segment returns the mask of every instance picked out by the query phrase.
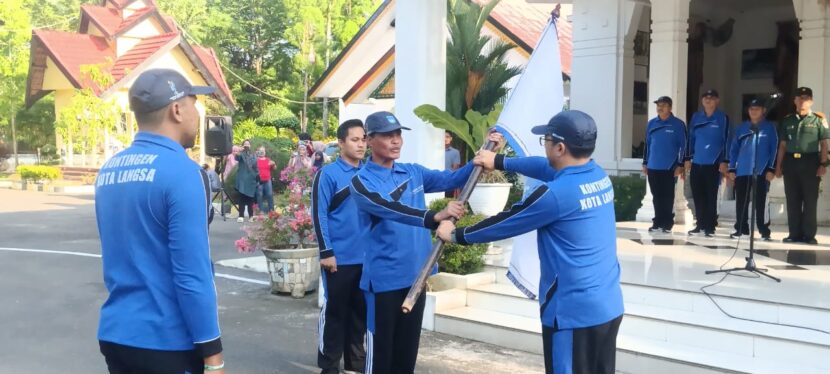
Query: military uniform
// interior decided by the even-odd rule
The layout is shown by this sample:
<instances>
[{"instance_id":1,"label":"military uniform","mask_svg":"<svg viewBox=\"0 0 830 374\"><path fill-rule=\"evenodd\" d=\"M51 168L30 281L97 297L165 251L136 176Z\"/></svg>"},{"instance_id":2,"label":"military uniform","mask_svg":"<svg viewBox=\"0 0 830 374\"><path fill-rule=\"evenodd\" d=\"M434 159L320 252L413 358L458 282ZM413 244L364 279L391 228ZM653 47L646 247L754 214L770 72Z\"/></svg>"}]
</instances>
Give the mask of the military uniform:
<instances>
[{"instance_id":1,"label":"military uniform","mask_svg":"<svg viewBox=\"0 0 830 374\"><path fill-rule=\"evenodd\" d=\"M830 138L825 117L822 113L811 112L805 116L790 114L784 118L779 129L779 140L786 143L785 153L782 166L784 179L789 231L789 238L796 241L803 241L808 242L815 239L817 227L817 202L819 190L820 178L816 174L821 162L820 147L821 141Z\"/></svg>"}]
</instances>

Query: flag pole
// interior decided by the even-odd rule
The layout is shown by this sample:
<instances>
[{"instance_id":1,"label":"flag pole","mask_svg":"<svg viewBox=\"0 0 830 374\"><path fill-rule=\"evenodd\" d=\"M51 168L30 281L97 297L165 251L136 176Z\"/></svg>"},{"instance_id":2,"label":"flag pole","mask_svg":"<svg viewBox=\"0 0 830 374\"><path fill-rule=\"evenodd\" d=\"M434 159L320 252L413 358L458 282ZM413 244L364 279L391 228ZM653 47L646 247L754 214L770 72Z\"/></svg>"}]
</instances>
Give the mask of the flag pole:
<instances>
[{"instance_id":1,"label":"flag pole","mask_svg":"<svg viewBox=\"0 0 830 374\"><path fill-rule=\"evenodd\" d=\"M445 242L437 237L429 256L420 271L418 276L409 291L402 305L402 310L404 314L409 314L423 291L426 284L427 278L432 274L432 269L435 265L443 252ZM481 166L475 166L456 200L465 205L480 178L483 170ZM491 151L494 149L497 143L492 141L488 140L481 149ZM454 223L458 220L453 217L449 220Z\"/></svg>"}]
</instances>

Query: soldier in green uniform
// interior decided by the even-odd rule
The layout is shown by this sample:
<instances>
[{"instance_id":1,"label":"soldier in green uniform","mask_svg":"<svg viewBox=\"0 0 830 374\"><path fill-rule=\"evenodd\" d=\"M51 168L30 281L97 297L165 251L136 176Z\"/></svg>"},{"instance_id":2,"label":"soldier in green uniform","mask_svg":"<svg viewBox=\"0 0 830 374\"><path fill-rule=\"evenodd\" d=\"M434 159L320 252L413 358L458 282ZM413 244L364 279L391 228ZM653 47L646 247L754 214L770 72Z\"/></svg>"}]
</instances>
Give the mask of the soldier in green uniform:
<instances>
[{"instance_id":1,"label":"soldier in green uniform","mask_svg":"<svg viewBox=\"0 0 830 374\"><path fill-rule=\"evenodd\" d=\"M824 114L810 110L813 103L812 90L806 87L796 89L795 102L796 113L785 116L779 128L779 149L777 158L776 177L784 176L785 191L787 206L789 236L784 238L783 242L802 242L810 244L817 244L815 237L817 229L817 202L821 177L825 175L828 164L828 141L830 134Z\"/></svg>"}]
</instances>

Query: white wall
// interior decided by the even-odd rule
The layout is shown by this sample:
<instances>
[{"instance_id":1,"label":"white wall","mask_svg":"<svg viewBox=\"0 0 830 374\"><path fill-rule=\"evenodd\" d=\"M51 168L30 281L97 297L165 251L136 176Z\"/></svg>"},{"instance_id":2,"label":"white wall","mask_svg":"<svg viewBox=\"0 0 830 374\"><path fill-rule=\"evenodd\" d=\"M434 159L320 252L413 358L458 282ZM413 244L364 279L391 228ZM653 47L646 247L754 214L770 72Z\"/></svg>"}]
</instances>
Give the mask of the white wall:
<instances>
[{"instance_id":1,"label":"white wall","mask_svg":"<svg viewBox=\"0 0 830 374\"><path fill-rule=\"evenodd\" d=\"M717 8L708 8L706 13L690 15L693 17L711 19L711 25L717 27L730 17L735 19L733 34L730 40L717 48L708 43L704 47L704 76L701 92L709 88L717 88L721 97L721 107L729 116L732 123L740 123L742 116L742 98L743 94L772 93L775 89L772 78L741 80L741 69L742 51L748 49L775 48L777 36L776 22L794 20L796 15L790 2L786 0L786 5L770 7L750 7L739 11ZM699 96L688 100L699 100ZM797 69L795 63L792 68Z\"/></svg>"},{"instance_id":2,"label":"white wall","mask_svg":"<svg viewBox=\"0 0 830 374\"><path fill-rule=\"evenodd\" d=\"M366 103L351 103L347 105L341 100L339 100L339 108L338 119L340 124L349 119L360 119L361 121L365 121L366 117L375 112L384 111L394 112L395 99L370 99L370 102ZM405 123L403 126L407 126Z\"/></svg>"}]
</instances>

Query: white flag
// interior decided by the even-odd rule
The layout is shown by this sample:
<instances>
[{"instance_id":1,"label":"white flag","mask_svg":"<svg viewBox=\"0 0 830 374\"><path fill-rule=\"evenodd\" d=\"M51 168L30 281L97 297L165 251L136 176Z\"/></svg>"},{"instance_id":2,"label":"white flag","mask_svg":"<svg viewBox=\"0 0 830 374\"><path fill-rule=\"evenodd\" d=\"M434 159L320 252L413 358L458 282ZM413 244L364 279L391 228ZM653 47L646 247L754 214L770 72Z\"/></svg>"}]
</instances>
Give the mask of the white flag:
<instances>
[{"instance_id":1,"label":"white flag","mask_svg":"<svg viewBox=\"0 0 830 374\"><path fill-rule=\"evenodd\" d=\"M539 144L538 135L533 135L530 131L532 127L546 123L556 114L562 110L564 103L564 92L561 67L559 42L556 28L557 16L554 15L542 35L528 62L527 66L509 97L497 122L497 128L505 137L518 156L545 156L544 147ZM526 234L514 238L512 255L507 276L522 292L532 299L537 298L540 275L540 267L535 230ZM542 182L534 179L524 178L524 195L526 196Z\"/></svg>"}]
</instances>

